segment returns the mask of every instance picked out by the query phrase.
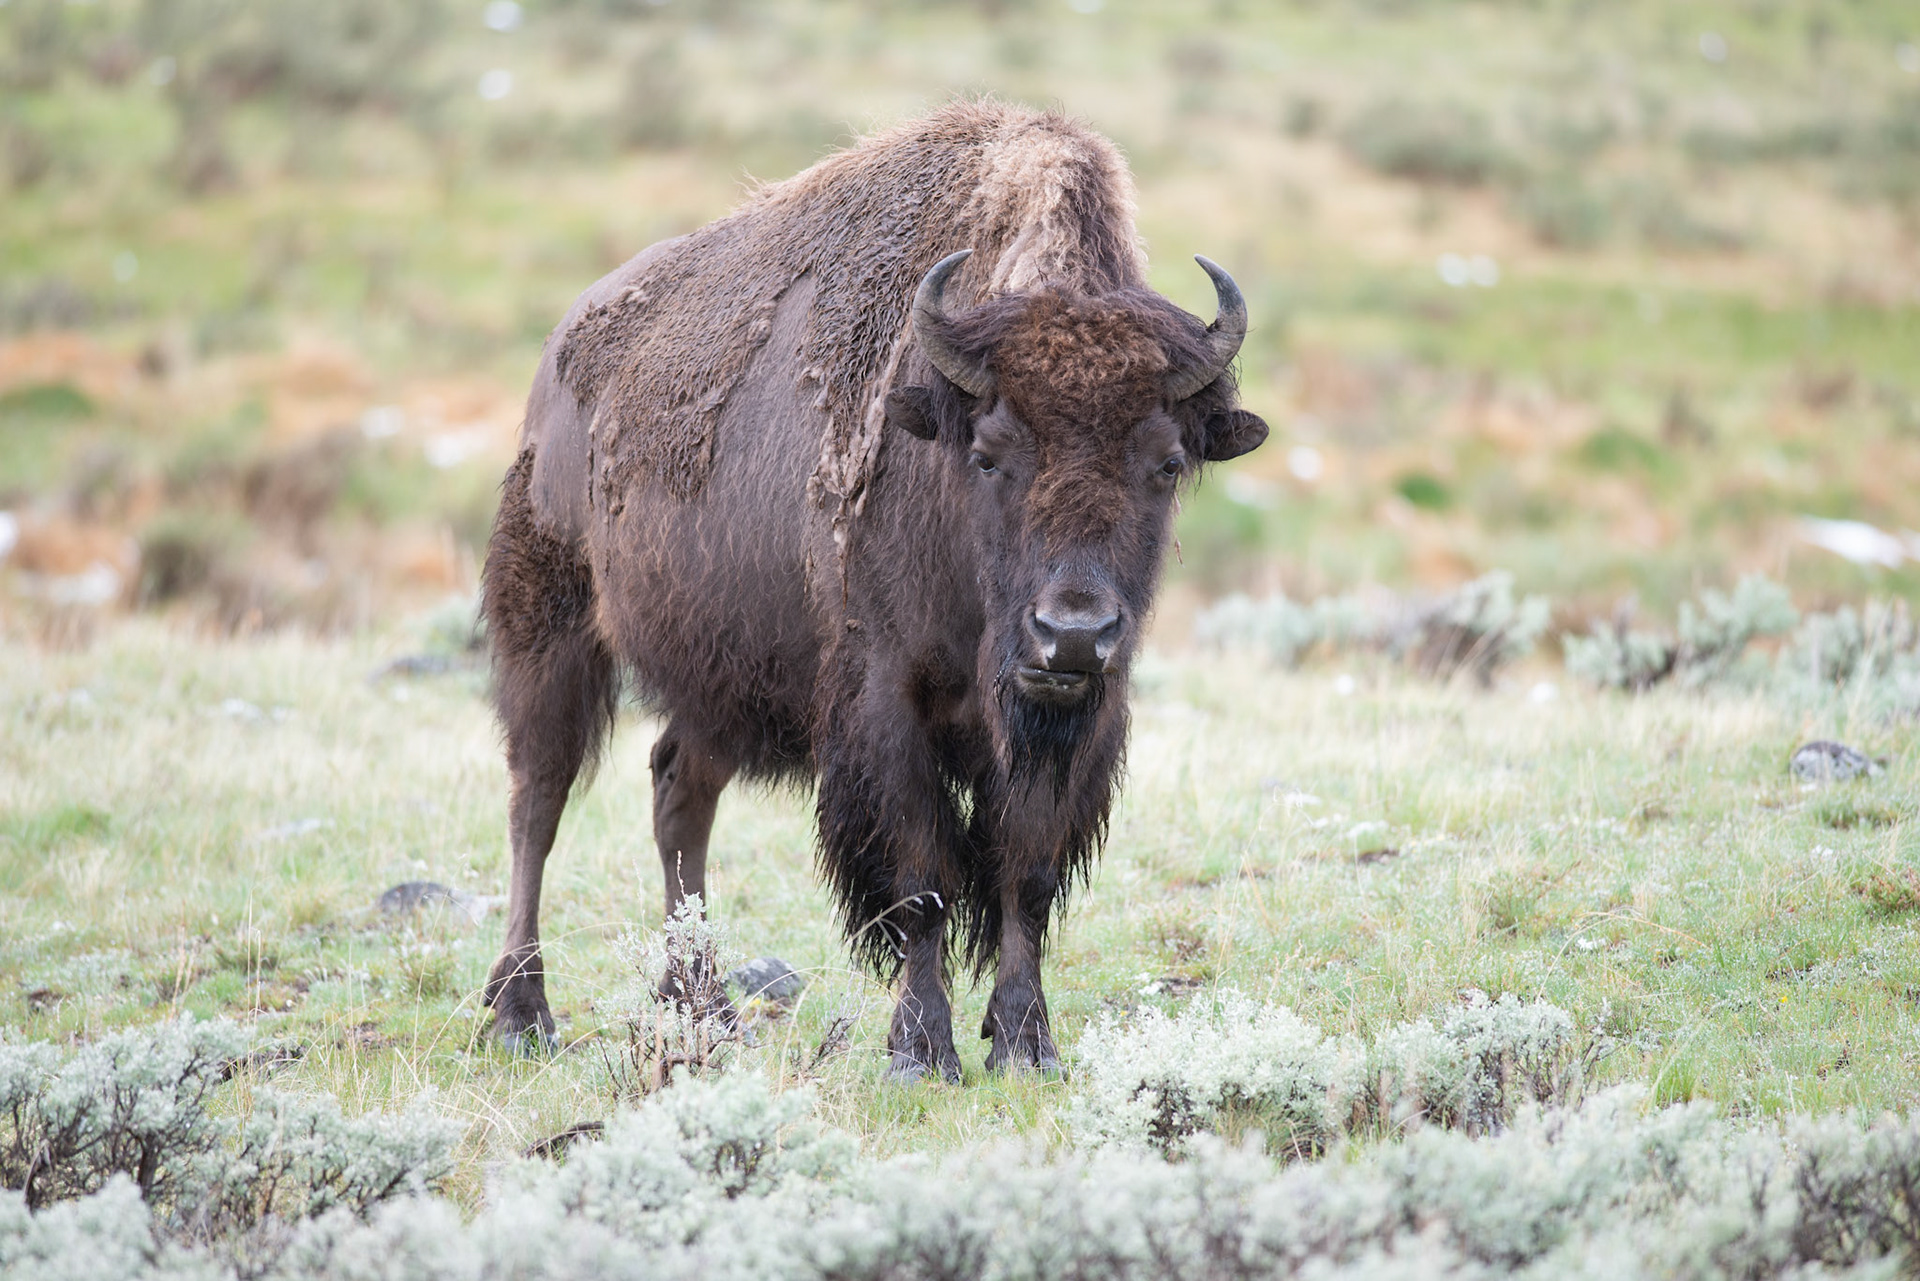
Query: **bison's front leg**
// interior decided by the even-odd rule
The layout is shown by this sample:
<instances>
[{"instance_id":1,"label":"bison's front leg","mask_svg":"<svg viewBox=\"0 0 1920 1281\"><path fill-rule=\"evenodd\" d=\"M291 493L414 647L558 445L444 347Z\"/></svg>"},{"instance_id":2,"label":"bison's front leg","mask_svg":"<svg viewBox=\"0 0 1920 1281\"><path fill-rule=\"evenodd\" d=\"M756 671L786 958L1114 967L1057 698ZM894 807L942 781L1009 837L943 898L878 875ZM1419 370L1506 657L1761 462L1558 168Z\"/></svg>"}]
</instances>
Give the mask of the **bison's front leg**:
<instances>
[{"instance_id":1,"label":"bison's front leg","mask_svg":"<svg viewBox=\"0 0 1920 1281\"><path fill-rule=\"evenodd\" d=\"M960 1063L953 1039L946 959L948 923L960 879L957 853L963 826L943 785L926 719L903 691L913 684L884 662L867 663L858 653L842 655L827 681L829 713L821 715L816 750L819 772L818 810L822 867L832 879L845 929L857 955L882 971L895 961L901 966L897 1002L889 1033L890 1077L911 1081L933 1073L953 1083L961 1080Z\"/></svg>"},{"instance_id":2,"label":"bison's front leg","mask_svg":"<svg viewBox=\"0 0 1920 1281\"><path fill-rule=\"evenodd\" d=\"M945 910L909 912L902 982L887 1041L890 1054L889 1077L911 1083L934 1071L951 1084L961 1080L961 1066L954 1040L946 969Z\"/></svg>"},{"instance_id":3,"label":"bison's front leg","mask_svg":"<svg viewBox=\"0 0 1920 1281\"><path fill-rule=\"evenodd\" d=\"M992 935L997 942L995 981L980 1034L993 1042L986 1061L989 1070L1058 1072L1062 1068L1051 1030L1041 975L1043 940L1058 899L1068 881L1090 862L1097 849L1109 810L1121 739L1111 732L1094 736L1081 748L1070 783L1062 790L1016 778L1005 793L989 790L976 805L976 813L989 816L976 838L995 854L991 862L995 890Z\"/></svg>"},{"instance_id":4,"label":"bison's front leg","mask_svg":"<svg viewBox=\"0 0 1920 1281\"><path fill-rule=\"evenodd\" d=\"M982 1024L981 1036L993 1042L985 1064L989 1071L1017 1070L1060 1071L1060 1061L1052 1038L1040 970L1040 941L1058 884L1050 869L1007 876L1001 892L1001 929L995 983Z\"/></svg>"}]
</instances>

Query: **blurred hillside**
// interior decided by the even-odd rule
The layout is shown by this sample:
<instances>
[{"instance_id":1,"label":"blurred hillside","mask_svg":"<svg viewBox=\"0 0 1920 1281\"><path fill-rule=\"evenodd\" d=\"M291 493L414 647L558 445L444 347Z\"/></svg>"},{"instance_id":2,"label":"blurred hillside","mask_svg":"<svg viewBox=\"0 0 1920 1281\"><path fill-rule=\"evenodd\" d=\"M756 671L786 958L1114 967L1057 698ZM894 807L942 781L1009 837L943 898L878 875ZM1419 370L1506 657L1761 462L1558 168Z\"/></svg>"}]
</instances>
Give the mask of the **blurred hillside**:
<instances>
[{"instance_id":1,"label":"blurred hillside","mask_svg":"<svg viewBox=\"0 0 1920 1281\"><path fill-rule=\"evenodd\" d=\"M1247 400L1275 425L1273 442L1186 500L1174 605L1235 586L1317 593L1369 582L1434 589L1500 566L1570 610L1599 612L1628 592L1657 612L1699 587L1760 569L1812 603L1867 592L1919 595L1920 497L1920 15L1907 3L1418 3L1408 0L799 3L794 0L342 0L0 0L0 573L6 630L74 641L106 610L161 608L220 629L356 625L470 587L540 341L579 289L641 247L723 213L752 181L783 177L861 132L968 92L1064 106L1117 139L1134 164L1157 286L1196 312L1212 305L1194 251L1226 263L1247 291L1256 325L1243 357ZM1805 516L1864 522L1823 536L1849 556L1812 544Z\"/></svg>"}]
</instances>

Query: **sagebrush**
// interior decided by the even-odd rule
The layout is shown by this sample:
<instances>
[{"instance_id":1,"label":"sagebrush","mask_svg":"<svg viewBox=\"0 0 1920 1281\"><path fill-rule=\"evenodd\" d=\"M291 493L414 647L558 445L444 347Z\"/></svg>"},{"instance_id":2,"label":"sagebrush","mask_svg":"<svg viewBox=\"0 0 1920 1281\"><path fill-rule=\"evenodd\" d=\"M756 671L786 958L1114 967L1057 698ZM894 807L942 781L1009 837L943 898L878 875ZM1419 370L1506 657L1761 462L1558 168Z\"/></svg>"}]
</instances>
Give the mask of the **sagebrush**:
<instances>
[{"instance_id":1,"label":"sagebrush","mask_svg":"<svg viewBox=\"0 0 1920 1281\"><path fill-rule=\"evenodd\" d=\"M1093 1025L1082 1037L1076 1072L1075 1131L1090 1142L1149 1147L1169 1155L1185 1152L1201 1132L1261 1131L1273 1152L1314 1155L1345 1134L1375 1137L1431 1123L1476 1134L1499 1130L1526 1104L1577 1104L1608 1039L1599 1033L1577 1034L1573 1015L1549 1003L1469 992L1437 1022L1417 1020L1393 1026L1368 1044L1351 1035L1328 1035L1284 1007L1262 1006L1240 992L1227 990L1194 1001L1176 1015L1148 1008L1129 1024L1110 1019Z\"/></svg>"},{"instance_id":2,"label":"sagebrush","mask_svg":"<svg viewBox=\"0 0 1920 1281\"><path fill-rule=\"evenodd\" d=\"M1321 598L1305 605L1280 594L1257 600L1242 594L1227 595L1195 620L1195 638L1205 645L1252 648L1280 666L1293 666L1310 653L1378 649L1411 663L1420 673L1444 679L1465 672L1484 685L1502 667L1530 653L1549 622L1549 603L1541 596L1516 597L1512 573L1495 570L1433 600L1402 599L1387 593L1359 593Z\"/></svg>"},{"instance_id":3,"label":"sagebrush","mask_svg":"<svg viewBox=\"0 0 1920 1281\"><path fill-rule=\"evenodd\" d=\"M1114 1148L1049 1156L1000 1148L935 1159L865 1159L850 1141L812 1122L806 1093L772 1094L756 1077L685 1082L616 1119L603 1142L578 1151L565 1166L525 1161L499 1172L477 1216L424 1192L357 1216L343 1206L294 1223L269 1261L242 1261L176 1236L123 1175L83 1198L32 1212L17 1193L0 1194L0 1266L15 1275L149 1278L496 1278L1048 1278L1492 1276L1727 1277L1892 1276L1910 1266L1920 1234L1912 1206L1920 1180L1920 1128L1891 1117L1868 1128L1838 1120L1744 1129L1695 1104L1650 1111L1643 1093L1619 1088L1571 1109L1522 1107L1502 1134L1480 1137L1434 1128L1356 1151L1351 1160L1274 1165L1265 1157L1213 1141L1197 1142L1186 1160L1169 1163Z\"/></svg>"}]
</instances>

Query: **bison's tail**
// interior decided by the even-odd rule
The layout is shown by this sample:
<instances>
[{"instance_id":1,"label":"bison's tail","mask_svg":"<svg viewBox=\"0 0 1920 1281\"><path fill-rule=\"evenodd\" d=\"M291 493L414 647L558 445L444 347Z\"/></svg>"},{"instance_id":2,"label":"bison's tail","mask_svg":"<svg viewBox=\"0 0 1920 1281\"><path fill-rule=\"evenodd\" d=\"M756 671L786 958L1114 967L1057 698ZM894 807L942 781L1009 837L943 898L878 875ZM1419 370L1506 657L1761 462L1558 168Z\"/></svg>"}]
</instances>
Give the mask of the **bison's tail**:
<instances>
[{"instance_id":1,"label":"bison's tail","mask_svg":"<svg viewBox=\"0 0 1920 1281\"><path fill-rule=\"evenodd\" d=\"M507 473L483 571L482 605L492 652L493 697L507 742L509 764L517 783L534 781L565 790L583 773L589 778L614 724L619 694L618 666L594 625L595 593L591 569L581 548L537 526L529 497L533 452L527 448Z\"/></svg>"}]
</instances>

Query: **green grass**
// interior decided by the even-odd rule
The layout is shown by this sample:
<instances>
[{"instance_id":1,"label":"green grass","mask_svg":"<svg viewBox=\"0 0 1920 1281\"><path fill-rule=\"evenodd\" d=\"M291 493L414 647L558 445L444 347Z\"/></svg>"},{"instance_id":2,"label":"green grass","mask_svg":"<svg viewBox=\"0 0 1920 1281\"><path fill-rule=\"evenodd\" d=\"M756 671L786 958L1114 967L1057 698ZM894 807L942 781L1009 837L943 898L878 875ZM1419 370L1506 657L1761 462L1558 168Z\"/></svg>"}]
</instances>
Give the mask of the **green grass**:
<instances>
[{"instance_id":1,"label":"green grass","mask_svg":"<svg viewBox=\"0 0 1920 1281\"><path fill-rule=\"evenodd\" d=\"M1046 972L1057 1029L1068 1055L1089 1019L1221 984L1294 1007L1312 1023L1364 1035L1445 1009L1466 988L1549 998L1620 1041L1602 1076L1648 1083L1660 1099L1707 1098L1736 1113L1908 1109L1920 1091L1909 1057L1920 1022L1920 846L1911 730L1850 720L1844 706L1807 716L1743 696L1562 697L1536 704L1519 689L1440 688L1362 666L1356 691L1342 696L1330 670L1275 674L1214 659L1151 659L1141 673L1128 785L1104 860L1056 936ZM372 904L388 884L426 878L487 895L505 891L504 770L476 673L405 682L367 678L407 637L207 644L144 623L112 631L87 655L8 648L0 691L0 1021L16 1035L65 1039L180 1013L233 1015L310 1050L275 1081L372 1109L431 1085L471 1125L463 1187L476 1193L484 1160L611 1108L602 1063L613 999L634 986L613 941L660 912L644 772L652 726L626 717L597 785L570 806L548 874L544 921L551 993L569 1051L549 1062L516 1061L491 1044L476 993L500 940L498 912L476 928L444 917L383 921ZM1009 1136L1066 1142L1065 1083L985 1078L974 1039L986 992L960 985L956 1018L968 1084L904 1089L880 1083L889 992L849 968L813 868L807 798L734 789L723 799L710 866L715 914L744 953L780 955L813 977L798 1013L765 1026L747 1061L791 1080L836 1014L855 1013L850 1050L818 1071L825 1114L877 1152L938 1149ZM1784 760L1798 740L1835 734L1891 760L1882 777L1816 793L1791 781Z\"/></svg>"},{"instance_id":2,"label":"green grass","mask_svg":"<svg viewBox=\"0 0 1920 1281\"><path fill-rule=\"evenodd\" d=\"M1111 0L1090 15L1064 5L735 0L655 6L531 3L511 36L486 31L467 7L411 5L428 38L370 98L321 96L371 65L323 12L263 7L264 21L180 34L202 6L22 4L20 22L0 31L9 154L44 150L48 165L12 169L0 234L0 344L48 323L76 324L127 367L88 381L0 362L0 499L10 508L79 503L138 541L169 505L237 507L195 482L195 468L246 467L432 383L495 392L489 449L444 472L421 460L422 421L348 478L319 538L257 555L365 574L364 543L397 530L478 552L515 412L548 330L584 286L643 246L724 213L752 180L784 177L855 134L972 91L1067 108L1117 139L1136 171L1155 287L1198 311L1212 302L1188 255L1202 250L1236 272L1255 320L1241 363L1247 403L1273 422L1274 444L1233 466L1268 487L1271 501L1250 507L1211 485L1185 506L1179 576L1206 593L1284 578L1293 590L1338 591L1368 580L1437 589L1491 568L1594 610L1631 591L1657 613L1707 582L1762 568L1805 594L1920 593L1920 570L1883 575L1797 546L1790 521L1802 512L1920 528L1915 206L1890 177L1867 190L1859 174L1919 172L1908 127L1916 84L1893 57L1911 16L1890 0L1775 9L1739 4L1498 5L1145 3ZM217 48L285 74L238 94L224 125L234 185L192 192L169 167L181 121L149 63L169 40L184 75ZM340 351L361 376L353 399L267 431L257 411L298 380L273 358L316 339ZM1435 270L1444 253L1497 258L1497 286L1447 287ZM1297 483L1284 459L1295 443L1322 451L1325 475ZM507 100L481 102L476 78L496 65L516 75ZM1729 41L1724 64L1700 57L1705 30ZM118 492L87 497L109 458ZM1388 522L1403 499L1418 519Z\"/></svg>"}]
</instances>

